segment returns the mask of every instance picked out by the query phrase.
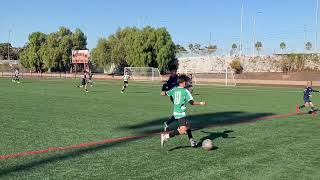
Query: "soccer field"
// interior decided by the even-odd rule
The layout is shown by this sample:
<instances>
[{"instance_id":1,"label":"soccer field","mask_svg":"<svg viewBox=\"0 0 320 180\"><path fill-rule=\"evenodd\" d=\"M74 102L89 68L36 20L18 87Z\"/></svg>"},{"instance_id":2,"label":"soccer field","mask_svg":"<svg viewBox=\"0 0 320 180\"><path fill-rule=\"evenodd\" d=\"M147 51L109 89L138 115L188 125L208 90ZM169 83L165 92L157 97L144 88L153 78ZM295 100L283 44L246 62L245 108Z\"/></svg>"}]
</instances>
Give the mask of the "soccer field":
<instances>
[{"instance_id":1,"label":"soccer field","mask_svg":"<svg viewBox=\"0 0 320 180\"><path fill-rule=\"evenodd\" d=\"M188 118L194 130L193 134L196 140L212 139L216 148L210 151L205 151L201 148L191 148L186 135L173 138L168 141L162 149L160 145L160 137L157 133L163 131L163 122L172 115L172 105L168 97L160 97L160 85L136 83L131 81L129 87L124 94L120 93L122 82L118 81L97 81L88 93L76 88L80 80L52 80L24 79L21 84L13 84L10 79L0 79L0 100L1 104L0 113L0 156L31 151L46 150L50 148L70 146L68 150L58 149L52 152L0 160L0 179L214 179L320 179L320 132L320 118L312 119L309 114L295 115L294 113L296 103L302 103L302 88L258 87L219 87L201 86L195 87L194 96L195 100L204 100L208 101L208 106L188 106ZM320 103L320 94L314 93L313 100L316 106ZM104 143L94 144L104 139Z\"/></svg>"}]
</instances>

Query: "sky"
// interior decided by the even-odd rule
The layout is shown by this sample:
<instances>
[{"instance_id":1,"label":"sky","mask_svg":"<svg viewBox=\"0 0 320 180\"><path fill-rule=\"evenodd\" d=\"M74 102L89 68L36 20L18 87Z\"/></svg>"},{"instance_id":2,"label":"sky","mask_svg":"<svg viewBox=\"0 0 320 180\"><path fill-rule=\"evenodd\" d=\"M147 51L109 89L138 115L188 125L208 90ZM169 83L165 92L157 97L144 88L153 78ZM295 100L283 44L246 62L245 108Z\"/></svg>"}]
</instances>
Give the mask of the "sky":
<instances>
[{"instance_id":1,"label":"sky","mask_svg":"<svg viewBox=\"0 0 320 180\"><path fill-rule=\"evenodd\" d=\"M283 40L286 44L288 50L296 51L304 49L304 41L310 41L315 47L316 31L319 27L316 22L316 18L317 0L89 0L29 0L25 1L21 0L9 0L1 2L0 19L0 42L8 42L9 29L11 32L10 42L15 46L22 46L27 42L28 36L31 32L40 31L47 33L57 31L60 26L65 26L73 30L79 28L87 34L89 50L94 48L99 37L107 37L116 31L119 27L122 28L130 26L142 27L148 25L156 27L166 27L171 35L175 43L181 44L186 47L190 43L199 43L203 46L210 44L215 44L221 52L225 52L229 51L233 43L239 44L240 39L241 5L244 4L243 25L243 46L247 54L252 51L253 37L253 17L256 16L256 40L262 42L264 51L270 53L279 50L279 45Z\"/></svg>"}]
</instances>

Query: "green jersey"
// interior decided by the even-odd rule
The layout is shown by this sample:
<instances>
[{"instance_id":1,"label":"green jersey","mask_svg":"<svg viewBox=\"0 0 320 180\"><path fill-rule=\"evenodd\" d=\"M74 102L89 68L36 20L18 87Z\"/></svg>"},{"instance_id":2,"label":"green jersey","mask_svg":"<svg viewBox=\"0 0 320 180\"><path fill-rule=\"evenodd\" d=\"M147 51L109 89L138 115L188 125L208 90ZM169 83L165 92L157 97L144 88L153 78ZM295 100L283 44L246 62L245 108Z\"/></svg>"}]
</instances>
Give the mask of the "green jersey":
<instances>
[{"instance_id":1,"label":"green jersey","mask_svg":"<svg viewBox=\"0 0 320 180\"><path fill-rule=\"evenodd\" d=\"M123 78L123 80L127 82L129 80L130 76L128 75L124 75Z\"/></svg>"},{"instance_id":2,"label":"green jersey","mask_svg":"<svg viewBox=\"0 0 320 180\"><path fill-rule=\"evenodd\" d=\"M191 94L187 89L180 87L176 87L166 93L167 95L173 97L174 108L173 115L176 119L180 119L181 118L186 117L186 103L187 103L192 100L193 100L193 98Z\"/></svg>"}]
</instances>

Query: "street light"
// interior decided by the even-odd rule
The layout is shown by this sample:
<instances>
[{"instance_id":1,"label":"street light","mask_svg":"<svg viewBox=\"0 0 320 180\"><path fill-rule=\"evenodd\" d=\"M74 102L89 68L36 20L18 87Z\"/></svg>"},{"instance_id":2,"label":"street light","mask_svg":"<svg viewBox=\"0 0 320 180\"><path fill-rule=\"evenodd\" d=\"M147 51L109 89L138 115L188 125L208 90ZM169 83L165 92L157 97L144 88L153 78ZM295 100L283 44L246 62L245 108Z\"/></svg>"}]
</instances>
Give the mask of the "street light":
<instances>
[{"instance_id":1,"label":"street light","mask_svg":"<svg viewBox=\"0 0 320 180\"><path fill-rule=\"evenodd\" d=\"M10 36L12 31L10 29L8 32L8 55L7 56L9 62L10 59Z\"/></svg>"},{"instance_id":2,"label":"street light","mask_svg":"<svg viewBox=\"0 0 320 180\"><path fill-rule=\"evenodd\" d=\"M253 17L253 57L255 57L255 50L256 36L256 16L260 14L262 14L262 12L257 12Z\"/></svg>"}]
</instances>

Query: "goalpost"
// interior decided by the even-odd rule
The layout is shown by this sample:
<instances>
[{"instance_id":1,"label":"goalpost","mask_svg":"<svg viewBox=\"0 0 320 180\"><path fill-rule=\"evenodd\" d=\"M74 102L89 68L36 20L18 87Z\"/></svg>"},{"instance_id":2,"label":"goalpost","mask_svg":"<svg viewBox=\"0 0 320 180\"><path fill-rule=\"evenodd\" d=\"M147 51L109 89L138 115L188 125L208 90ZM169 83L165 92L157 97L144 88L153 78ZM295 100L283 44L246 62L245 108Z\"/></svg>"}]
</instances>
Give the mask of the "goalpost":
<instances>
[{"instance_id":1,"label":"goalpost","mask_svg":"<svg viewBox=\"0 0 320 180\"><path fill-rule=\"evenodd\" d=\"M148 67L125 67L124 69L124 73L128 73L131 77L132 80L137 81L145 81L160 82L162 81L159 69L158 68Z\"/></svg>"},{"instance_id":2,"label":"goalpost","mask_svg":"<svg viewBox=\"0 0 320 180\"><path fill-rule=\"evenodd\" d=\"M236 86L236 84L237 84L235 79L233 70L229 68L227 68L219 70L210 70L210 72L204 72L203 70L194 68L189 68L185 67L182 71L179 71L179 73L184 73L189 76L192 74L193 82L194 84L199 85L208 85L227 86Z\"/></svg>"}]
</instances>

